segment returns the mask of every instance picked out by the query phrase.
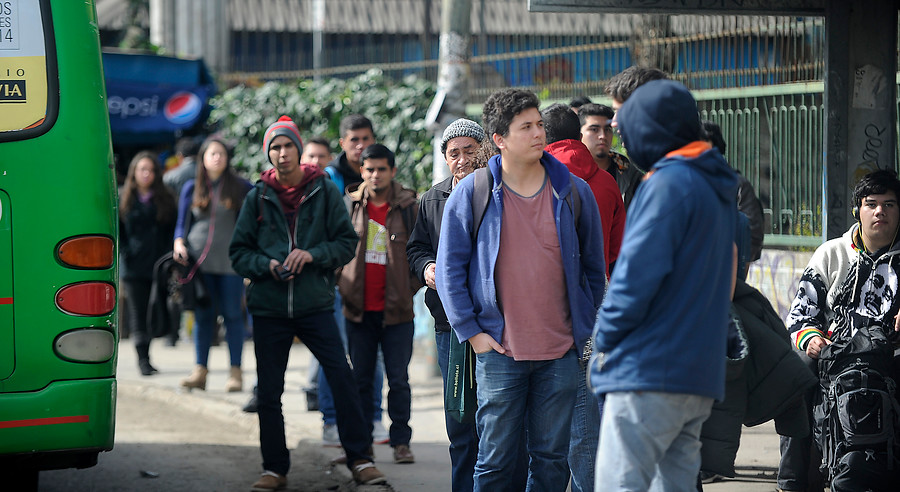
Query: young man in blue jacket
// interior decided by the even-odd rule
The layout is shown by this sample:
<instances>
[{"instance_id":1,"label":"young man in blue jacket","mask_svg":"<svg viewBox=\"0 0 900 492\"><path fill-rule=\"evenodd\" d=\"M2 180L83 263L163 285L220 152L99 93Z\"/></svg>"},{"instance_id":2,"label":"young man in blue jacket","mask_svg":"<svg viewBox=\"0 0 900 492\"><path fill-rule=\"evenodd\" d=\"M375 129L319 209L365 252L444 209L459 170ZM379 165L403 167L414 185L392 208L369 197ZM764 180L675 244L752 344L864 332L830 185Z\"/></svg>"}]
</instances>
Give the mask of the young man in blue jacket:
<instances>
[{"instance_id":1,"label":"young man in blue jacket","mask_svg":"<svg viewBox=\"0 0 900 492\"><path fill-rule=\"evenodd\" d=\"M483 119L485 130L501 153L487 163L493 184L479 228L473 215L475 176L466 177L449 196L442 219L442 236L452 239L439 241L435 276L438 293L458 340L468 340L476 353L477 401L476 424L480 438L474 478L476 491L502 490L515 466L521 429L526 429L527 449L530 457L527 490L565 491L569 478L567 458L579 368L606 283L601 220L592 192L585 182L571 176L567 168L544 150L546 140L537 97L529 91L510 89L497 92L485 101ZM580 207L572 195L576 186Z\"/></svg>"},{"instance_id":2,"label":"young man in blue jacket","mask_svg":"<svg viewBox=\"0 0 900 492\"><path fill-rule=\"evenodd\" d=\"M634 165L647 174L636 194L626 224L622 248L597 320L590 377L594 392L605 398L598 451L595 488L602 491L639 490L694 491L701 462L699 434L715 400L724 398L728 309L735 278L736 176L719 153L702 140L696 101L681 83L659 79L638 87L616 114L617 127Z\"/></svg>"}]
</instances>

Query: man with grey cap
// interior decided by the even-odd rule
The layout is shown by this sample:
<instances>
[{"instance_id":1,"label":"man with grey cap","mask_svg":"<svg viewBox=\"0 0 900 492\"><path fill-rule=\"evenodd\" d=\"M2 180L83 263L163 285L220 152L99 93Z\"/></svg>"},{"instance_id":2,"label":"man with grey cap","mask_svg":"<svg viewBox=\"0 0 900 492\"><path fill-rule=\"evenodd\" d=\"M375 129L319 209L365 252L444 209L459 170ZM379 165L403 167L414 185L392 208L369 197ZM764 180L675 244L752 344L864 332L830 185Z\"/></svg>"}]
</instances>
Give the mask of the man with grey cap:
<instances>
[{"instance_id":1,"label":"man with grey cap","mask_svg":"<svg viewBox=\"0 0 900 492\"><path fill-rule=\"evenodd\" d=\"M481 126L473 121L461 118L454 121L444 131L441 142L441 151L449 168L451 176L435 185L423 195L419 203L418 218L407 245L407 253L410 269L426 286L425 301L434 319L437 356L445 388L448 375L448 361L450 345L459 343L453 335L435 285L436 256L444 206L452 190L460 180L474 171L476 167L482 167L485 162L476 162L476 154L484 140L485 134ZM477 456L477 437L474 423L461 423L445 412L446 428L450 443L452 491L472 491L474 467Z\"/></svg>"},{"instance_id":2,"label":"man with grey cap","mask_svg":"<svg viewBox=\"0 0 900 492\"><path fill-rule=\"evenodd\" d=\"M460 180L485 165L489 154L480 151L485 143L485 132L479 124L468 119L460 118L451 123L444 131L441 142L441 150L450 172L450 177L436 184L422 196L419 205L418 217L407 246L408 260L412 271L426 286L425 301L434 319L437 356L445 390L447 385L450 344L460 344L452 331L435 285L436 256L444 206L451 192ZM445 423L450 445L452 492L472 491L474 486L473 474L478 450L478 440L474 422L461 423L445 412ZM527 476L527 454L524 450L524 446L520 446L519 458L506 490L524 490Z\"/></svg>"}]
</instances>

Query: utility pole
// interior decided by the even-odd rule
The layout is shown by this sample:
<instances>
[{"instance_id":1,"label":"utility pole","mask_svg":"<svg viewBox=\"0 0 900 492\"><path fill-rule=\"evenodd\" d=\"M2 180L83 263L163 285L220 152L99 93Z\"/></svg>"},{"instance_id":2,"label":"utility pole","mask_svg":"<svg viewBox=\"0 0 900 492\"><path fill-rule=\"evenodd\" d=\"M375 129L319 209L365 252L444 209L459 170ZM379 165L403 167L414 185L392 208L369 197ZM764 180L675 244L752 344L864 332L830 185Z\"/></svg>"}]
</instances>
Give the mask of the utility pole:
<instances>
[{"instance_id":1,"label":"utility pole","mask_svg":"<svg viewBox=\"0 0 900 492\"><path fill-rule=\"evenodd\" d=\"M442 14L437 92L426 117L430 130L434 132L433 146L434 150L433 184L449 177L449 171L444 164L444 159L440 152L440 140L444 130L451 122L465 115L465 106L468 98L471 19L471 0L442 0Z\"/></svg>"}]
</instances>

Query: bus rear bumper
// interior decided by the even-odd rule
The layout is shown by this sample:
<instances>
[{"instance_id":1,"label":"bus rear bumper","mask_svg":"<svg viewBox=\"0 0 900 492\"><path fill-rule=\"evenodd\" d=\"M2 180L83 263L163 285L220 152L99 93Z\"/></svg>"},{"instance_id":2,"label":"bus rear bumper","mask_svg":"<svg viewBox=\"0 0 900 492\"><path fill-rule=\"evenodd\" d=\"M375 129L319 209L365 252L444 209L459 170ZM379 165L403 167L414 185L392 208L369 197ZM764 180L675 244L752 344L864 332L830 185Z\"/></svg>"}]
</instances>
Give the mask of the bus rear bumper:
<instances>
[{"instance_id":1,"label":"bus rear bumper","mask_svg":"<svg viewBox=\"0 0 900 492\"><path fill-rule=\"evenodd\" d=\"M29 468L50 469L77 467L82 468L96 465L97 453L113 449L115 421L116 383L114 378L107 379L59 381L52 383L40 391L15 393L0 393L0 468L19 463Z\"/></svg>"}]
</instances>

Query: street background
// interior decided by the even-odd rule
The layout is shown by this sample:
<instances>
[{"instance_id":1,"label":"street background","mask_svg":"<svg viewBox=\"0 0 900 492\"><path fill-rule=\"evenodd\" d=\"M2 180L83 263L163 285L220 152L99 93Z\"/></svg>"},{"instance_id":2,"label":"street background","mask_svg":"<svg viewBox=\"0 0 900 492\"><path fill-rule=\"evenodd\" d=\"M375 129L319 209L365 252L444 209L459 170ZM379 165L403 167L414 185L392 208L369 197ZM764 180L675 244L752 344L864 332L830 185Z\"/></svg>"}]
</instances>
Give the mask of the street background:
<instances>
[{"instance_id":1,"label":"street background","mask_svg":"<svg viewBox=\"0 0 900 492\"><path fill-rule=\"evenodd\" d=\"M149 377L140 376L131 340L121 340L118 365L119 395L116 444L113 452L100 454L99 464L91 469L42 472L40 491L173 490L247 490L261 470L256 415L242 412L255 380L255 361L252 342L244 344L244 392L226 393L224 387L228 372L227 349L224 345L211 348L207 391L185 392L178 382L189 374L194 364L193 342L182 339L175 347L166 346L163 339L156 339L151 346L151 360L160 373ZM288 491L345 490L420 492L450 491L450 466L442 406L441 381L434 357L433 338L424 334L417 337L409 370L412 393L412 449L416 456L415 465L393 465L391 449L388 445L375 445L376 464L389 480L389 486L355 487L346 466L330 466L329 461L340 454L340 449L321 447L321 413L307 411L304 388L311 354L301 343L293 344L283 399L288 447L293 451ZM705 485L704 490L715 492L773 491L779 456L778 438L771 423L744 429L736 464L739 477ZM154 478L143 476L141 471L159 475ZM384 424L390 424L385 410Z\"/></svg>"}]
</instances>

